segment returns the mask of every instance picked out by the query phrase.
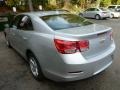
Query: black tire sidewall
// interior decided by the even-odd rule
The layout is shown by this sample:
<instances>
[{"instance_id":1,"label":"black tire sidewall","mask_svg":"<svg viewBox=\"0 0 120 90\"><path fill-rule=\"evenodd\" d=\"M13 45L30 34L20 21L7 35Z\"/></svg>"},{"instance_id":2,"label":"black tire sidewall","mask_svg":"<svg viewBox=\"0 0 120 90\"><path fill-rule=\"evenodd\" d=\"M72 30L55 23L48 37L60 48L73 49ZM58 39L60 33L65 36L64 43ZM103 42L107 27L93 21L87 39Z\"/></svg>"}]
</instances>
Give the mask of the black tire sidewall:
<instances>
[{"instance_id":1,"label":"black tire sidewall","mask_svg":"<svg viewBox=\"0 0 120 90\"><path fill-rule=\"evenodd\" d=\"M42 70L39 63L37 59L33 53L29 53L28 56L29 68L30 66L30 58L34 58L34 59L36 62L38 70L38 76L34 76L34 75L31 70L30 68L30 70L32 74L35 79L40 81L43 80L44 76L42 72Z\"/></svg>"},{"instance_id":2,"label":"black tire sidewall","mask_svg":"<svg viewBox=\"0 0 120 90\"><path fill-rule=\"evenodd\" d=\"M97 14L96 16L95 14L95 19L98 20L102 19L101 18L100 15ZM96 17L98 17L100 18L96 18Z\"/></svg>"},{"instance_id":3,"label":"black tire sidewall","mask_svg":"<svg viewBox=\"0 0 120 90\"><path fill-rule=\"evenodd\" d=\"M12 47L8 39L6 37L6 44L9 48L13 48Z\"/></svg>"}]
</instances>

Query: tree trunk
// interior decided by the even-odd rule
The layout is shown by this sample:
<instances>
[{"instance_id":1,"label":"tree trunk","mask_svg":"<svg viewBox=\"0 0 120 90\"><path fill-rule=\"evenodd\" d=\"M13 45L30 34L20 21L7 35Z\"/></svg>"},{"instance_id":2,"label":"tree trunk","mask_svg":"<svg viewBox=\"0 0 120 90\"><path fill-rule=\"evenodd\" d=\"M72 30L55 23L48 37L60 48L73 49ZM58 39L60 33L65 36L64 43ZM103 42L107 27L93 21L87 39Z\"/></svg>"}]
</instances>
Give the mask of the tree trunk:
<instances>
[{"instance_id":1,"label":"tree trunk","mask_svg":"<svg viewBox=\"0 0 120 90\"><path fill-rule=\"evenodd\" d=\"M64 0L64 7L68 7L70 3L70 0Z\"/></svg>"},{"instance_id":2,"label":"tree trunk","mask_svg":"<svg viewBox=\"0 0 120 90\"><path fill-rule=\"evenodd\" d=\"M29 9L32 13L33 9L32 0L28 0Z\"/></svg>"},{"instance_id":3,"label":"tree trunk","mask_svg":"<svg viewBox=\"0 0 120 90\"><path fill-rule=\"evenodd\" d=\"M55 5L56 5L56 0L52 0L48 1L51 3L48 4Z\"/></svg>"},{"instance_id":4,"label":"tree trunk","mask_svg":"<svg viewBox=\"0 0 120 90\"><path fill-rule=\"evenodd\" d=\"M100 4L101 0L97 0L97 4L96 7L100 7Z\"/></svg>"}]
</instances>

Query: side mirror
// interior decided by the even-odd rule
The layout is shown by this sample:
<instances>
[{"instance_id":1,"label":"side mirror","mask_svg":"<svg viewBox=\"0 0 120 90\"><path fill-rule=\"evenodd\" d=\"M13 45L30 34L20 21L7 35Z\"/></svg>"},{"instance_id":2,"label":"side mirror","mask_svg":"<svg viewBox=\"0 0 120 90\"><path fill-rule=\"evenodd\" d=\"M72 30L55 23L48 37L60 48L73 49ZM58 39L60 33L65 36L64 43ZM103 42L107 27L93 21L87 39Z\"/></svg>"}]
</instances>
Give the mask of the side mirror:
<instances>
[{"instance_id":1,"label":"side mirror","mask_svg":"<svg viewBox=\"0 0 120 90\"><path fill-rule=\"evenodd\" d=\"M4 26L5 28L9 28L9 24L5 24Z\"/></svg>"}]
</instances>

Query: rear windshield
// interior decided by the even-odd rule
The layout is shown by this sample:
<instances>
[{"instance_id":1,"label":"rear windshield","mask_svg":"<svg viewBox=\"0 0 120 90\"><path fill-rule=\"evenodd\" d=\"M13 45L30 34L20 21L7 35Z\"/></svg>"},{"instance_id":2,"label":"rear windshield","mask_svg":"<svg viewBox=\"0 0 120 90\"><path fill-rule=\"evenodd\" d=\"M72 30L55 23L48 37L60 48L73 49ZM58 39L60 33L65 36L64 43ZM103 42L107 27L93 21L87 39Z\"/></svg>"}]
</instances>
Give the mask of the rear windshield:
<instances>
[{"instance_id":1,"label":"rear windshield","mask_svg":"<svg viewBox=\"0 0 120 90\"><path fill-rule=\"evenodd\" d=\"M109 6L108 8L114 9L116 7L114 6Z\"/></svg>"},{"instance_id":2,"label":"rear windshield","mask_svg":"<svg viewBox=\"0 0 120 90\"><path fill-rule=\"evenodd\" d=\"M116 7L119 8L120 8L120 6Z\"/></svg>"},{"instance_id":3,"label":"rear windshield","mask_svg":"<svg viewBox=\"0 0 120 90\"><path fill-rule=\"evenodd\" d=\"M71 14L60 14L58 15L52 15L40 17L45 23L46 21L46 24L54 30L66 29L70 28L79 27L92 24L92 23L81 17L77 15Z\"/></svg>"},{"instance_id":4,"label":"rear windshield","mask_svg":"<svg viewBox=\"0 0 120 90\"><path fill-rule=\"evenodd\" d=\"M99 8L103 11L109 11L105 8Z\"/></svg>"}]
</instances>

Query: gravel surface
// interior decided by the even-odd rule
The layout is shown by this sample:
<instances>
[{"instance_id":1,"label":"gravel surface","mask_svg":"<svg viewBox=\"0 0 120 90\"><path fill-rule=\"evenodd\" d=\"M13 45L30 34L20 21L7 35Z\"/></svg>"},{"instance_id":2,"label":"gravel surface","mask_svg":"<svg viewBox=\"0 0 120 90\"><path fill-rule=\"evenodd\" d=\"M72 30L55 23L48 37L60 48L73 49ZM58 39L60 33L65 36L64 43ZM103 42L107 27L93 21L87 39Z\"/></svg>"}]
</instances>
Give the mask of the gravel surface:
<instances>
[{"instance_id":1,"label":"gravel surface","mask_svg":"<svg viewBox=\"0 0 120 90\"><path fill-rule=\"evenodd\" d=\"M120 19L115 19L101 20L97 20L89 19L92 21L96 23L105 25L109 26L113 28L114 37L117 48L116 48L114 61L112 65L107 69L103 72L93 77L86 79L72 82L64 83L57 83L50 80L46 79L40 82L36 81L32 76L30 72L28 64L24 61L24 60L15 50L11 49L6 46L5 39L2 31L0 34L0 90L119 90L120 88L120 57L119 59L120 53Z\"/></svg>"}]
</instances>

